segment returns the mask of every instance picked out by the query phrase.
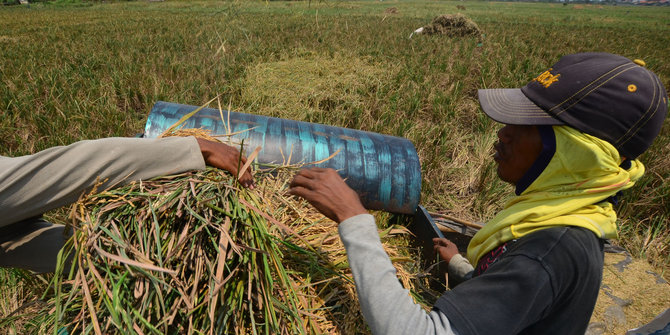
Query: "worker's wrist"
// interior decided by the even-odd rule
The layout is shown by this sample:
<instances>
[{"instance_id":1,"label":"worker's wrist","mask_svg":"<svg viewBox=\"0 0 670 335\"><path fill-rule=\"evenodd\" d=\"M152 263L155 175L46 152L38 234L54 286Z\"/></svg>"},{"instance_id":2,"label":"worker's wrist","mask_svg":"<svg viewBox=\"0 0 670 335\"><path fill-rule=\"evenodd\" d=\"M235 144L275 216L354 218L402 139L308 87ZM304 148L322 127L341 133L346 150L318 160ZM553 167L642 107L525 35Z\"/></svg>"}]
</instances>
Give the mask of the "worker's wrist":
<instances>
[{"instance_id":1,"label":"worker's wrist","mask_svg":"<svg viewBox=\"0 0 670 335\"><path fill-rule=\"evenodd\" d=\"M457 253L453 255L447 260L447 259L444 260L448 263L446 264L455 264L460 262L467 261L460 253Z\"/></svg>"},{"instance_id":2,"label":"worker's wrist","mask_svg":"<svg viewBox=\"0 0 670 335\"><path fill-rule=\"evenodd\" d=\"M212 152L211 144L213 144L209 141L199 138L195 137L199 147L199 149L206 164L208 160L208 159Z\"/></svg>"},{"instance_id":3,"label":"worker's wrist","mask_svg":"<svg viewBox=\"0 0 670 335\"><path fill-rule=\"evenodd\" d=\"M339 222L340 227L341 226L345 226L350 224L354 224L360 221L368 219L364 217L368 216L372 219L372 215L366 211L366 212L351 216Z\"/></svg>"},{"instance_id":4,"label":"worker's wrist","mask_svg":"<svg viewBox=\"0 0 670 335\"><path fill-rule=\"evenodd\" d=\"M336 219L335 221L339 224L349 219L359 215L365 214L369 214L367 210L365 208L361 207L359 208L352 208L336 213L335 212Z\"/></svg>"}]
</instances>

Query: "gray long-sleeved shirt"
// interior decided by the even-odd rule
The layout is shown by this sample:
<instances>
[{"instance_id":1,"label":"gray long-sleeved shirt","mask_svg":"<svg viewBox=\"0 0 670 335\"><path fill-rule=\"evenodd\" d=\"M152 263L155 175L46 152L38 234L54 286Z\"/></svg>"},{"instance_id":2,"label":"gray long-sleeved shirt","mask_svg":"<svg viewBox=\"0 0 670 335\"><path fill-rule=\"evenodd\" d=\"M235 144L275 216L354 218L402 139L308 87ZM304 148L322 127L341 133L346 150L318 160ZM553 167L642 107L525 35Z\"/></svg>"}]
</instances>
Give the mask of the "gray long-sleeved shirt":
<instances>
[{"instance_id":1,"label":"gray long-sleeved shirt","mask_svg":"<svg viewBox=\"0 0 670 335\"><path fill-rule=\"evenodd\" d=\"M103 183L100 190L113 185L119 185L135 180L147 179L161 175L174 174L192 170L201 170L205 168L205 163L196 140L192 137L184 138L173 137L161 139L110 138L77 142L67 146L54 147L34 154L20 157L0 157L0 227L39 215L47 211L75 202L82 194L91 190L99 180Z\"/></svg>"},{"instance_id":2,"label":"gray long-sleeved shirt","mask_svg":"<svg viewBox=\"0 0 670 335\"><path fill-rule=\"evenodd\" d=\"M355 281L362 312L373 334L443 334L450 335L455 334L446 315L436 310L427 312L413 301L407 290L402 287L396 275L396 271L392 264L388 255L384 250L380 240L374 218L368 214L361 214L348 219L339 224L339 233L347 251L348 259Z\"/></svg>"}]
</instances>

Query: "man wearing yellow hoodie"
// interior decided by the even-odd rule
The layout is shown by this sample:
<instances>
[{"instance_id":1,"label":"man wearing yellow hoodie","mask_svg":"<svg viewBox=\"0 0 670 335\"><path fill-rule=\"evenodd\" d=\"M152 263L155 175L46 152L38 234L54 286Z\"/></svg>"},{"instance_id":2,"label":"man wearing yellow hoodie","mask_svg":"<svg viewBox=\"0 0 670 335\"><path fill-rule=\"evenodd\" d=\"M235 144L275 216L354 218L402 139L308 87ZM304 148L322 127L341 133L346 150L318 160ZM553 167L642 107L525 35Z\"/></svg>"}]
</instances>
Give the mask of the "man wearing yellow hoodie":
<instances>
[{"instance_id":1,"label":"man wearing yellow hoodie","mask_svg":"<svg viewBox=\"0 0 670 335\"><path fill-rule=\"evenodd\" d=\"M644 62L606 53L582 53L565 56L521 89L488 89L479 91L479 99L483 110L489 117L505 125L498 133L495 157L500 178L515 185L516 196L507 202L502 210L474 236L467 250L467 258L460 257L453 244L445 240L435 240L435 249L449 264L449 272L464 281L440 297L431 312L427 313L414 303L397 279L394 269L380 242L373 217L363 208L358 197L333 170L321 169L304 170L297 174L291 184L291 192L306 199L324 214L339 223L339 231L347 251L364 317L374 334L584 334L596 301L602 276L604 239L616 238L616 214L613 208L617 193L631 187L644 172L644 166L636 158L649 147L660 131L667 112L668 96L658 77L644 67Z\"/></svg>"}]
</instances>

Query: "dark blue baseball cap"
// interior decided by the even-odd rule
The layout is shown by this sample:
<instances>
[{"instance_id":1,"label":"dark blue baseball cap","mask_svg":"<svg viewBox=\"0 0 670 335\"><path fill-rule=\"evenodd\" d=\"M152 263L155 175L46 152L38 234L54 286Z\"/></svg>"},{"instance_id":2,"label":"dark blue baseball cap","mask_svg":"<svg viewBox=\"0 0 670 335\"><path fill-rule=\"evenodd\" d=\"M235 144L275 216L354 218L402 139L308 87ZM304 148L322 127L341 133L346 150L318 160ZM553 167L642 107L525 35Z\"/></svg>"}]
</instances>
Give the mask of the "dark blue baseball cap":
<instances>
[{"instance_id":1,"label":"dark blue baseball cap","mask_svg":"<svg viewBox=\"0 0 670 335\"><path fill-rule=\"evenodd\" d=\"M528 125L567 125L586 133L609 142L616 148L622 156L633 159L637 157L647 149L659 133L668 111L668 98L666 90L658 77L646 68L644 62L640 60L632 61L625 57L607 53L580 53L565 56L522 88L504 89L481 89L478 93L481 106L484 112L494 120L505 124Z\"/></svg>"}]
</instances>

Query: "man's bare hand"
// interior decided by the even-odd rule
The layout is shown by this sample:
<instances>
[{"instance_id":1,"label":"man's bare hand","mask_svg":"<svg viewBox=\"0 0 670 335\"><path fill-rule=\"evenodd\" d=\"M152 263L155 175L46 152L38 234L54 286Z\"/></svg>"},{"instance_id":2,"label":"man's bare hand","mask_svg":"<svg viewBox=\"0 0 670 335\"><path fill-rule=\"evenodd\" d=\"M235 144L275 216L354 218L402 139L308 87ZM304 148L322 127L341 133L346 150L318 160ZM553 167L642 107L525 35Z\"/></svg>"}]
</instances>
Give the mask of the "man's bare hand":
<instances>
[{"instance_id":1,"label":"man's bare hand","mask_svg":"<svg viewBox=\"0 0 670 335\"><path fill-rule=\"evenodd\" d=\"M210 141L199 138L197 138L198 143L205 162L207 165L225 170L229 172L234 176L238 176L238 168L240 168L246 163L246 159L244 156L240 156L239 150L223 143ZM253 189L254 182L249 168L239 179L240 184Z\"/></svg>"},{"instance_id":2,"label":"man's bare hand","mask_svg":"<svg viewBox=\"0 0 670 335\"><path fill-rule=\"evenodd\" d=\"M356 215L368 213L363 206L357 193L348 186L335 170L331 169L317 168L308 169L302 170L295 175L290 185L289 193L303 198L311 204L320 212L329 218L338 223Z\"/></svg>"},{"instance_id":3,"label":"man's bare hand","mask_svg":"<svg viewBox=\"0 0 670 335\"><path fill-rule=\"evenodd\" d=\"M449 263L453 256L459 253L457 246L449 240L445 238L433 238L434 250L439 254L440 258Z\"/></svg>"}]
</instances>

